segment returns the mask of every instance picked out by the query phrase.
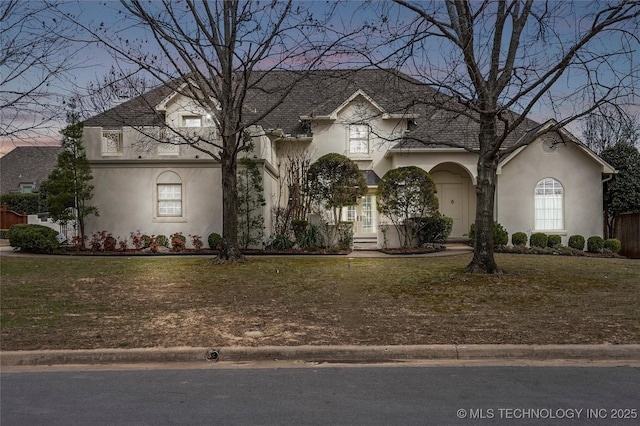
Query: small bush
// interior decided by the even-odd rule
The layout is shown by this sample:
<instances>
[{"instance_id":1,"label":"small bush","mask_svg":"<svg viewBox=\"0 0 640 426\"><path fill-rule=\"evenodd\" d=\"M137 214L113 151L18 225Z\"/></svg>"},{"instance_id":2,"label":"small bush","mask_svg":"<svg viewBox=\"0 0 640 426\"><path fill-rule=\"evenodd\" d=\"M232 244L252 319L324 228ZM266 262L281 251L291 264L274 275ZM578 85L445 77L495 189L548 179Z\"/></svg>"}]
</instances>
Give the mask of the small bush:
<instances>
[{"instance_id":1,"label":"small bush","mask_svg":"<svg viewBox=\"0 0 640 426\"><path fill-rule=\"evenodd\" d=\"M547 247L548 240L548 236L546 234L538 232L539 233L534 233L530 235L529 243L530 247L536 247L543 248Z\"/></svg>"},{"instance_id":2,"label":"small bush","mask_svg":"<svg viewBox=\"0 0 640 426\"><path fill-rule=\"evenodd\" d=\"M548 238L547 242L547 246L553 248L561 246L562 242L561 236L559 235L549 235Z\"/></svg>"},{"instance_id":3,"label":"small bush","mask_svg":"<svg viewBox=\"0 0 640 426\"><path fill-rule=\"evenodd\" d=\"M139 229L135 233L131 231L130 235L131 241L134 249L139 250L143 248L145 248L145 244L143 240L143 234L142 236Z\"/></svg>"},{"instance_id":4,"label":"small bush","mask_svg":"<svg viewBox=\"0 0 640 426\"><path fill-rule=\"evenodd\" d=\"M568 243L569 247L570 247L577 250L584 250L585 242L585 240L583 236L579 235L573 235L569 237Z\"/></svg>"},{"instance_id":5,"label":"small bush","mask_svg":"<svg viewBox=\"0 0 640 426\"><path fill-rule=\"evenodd\" d=\"M185 250L186 246L186 237L180 232L178 232L171 235L171 247L173 251L180 252Z\"/></svg>"},{"instance_id":6,"label":"small bush","mask_svg":"<svg viewBox=\"0 0 640 426\"><path fill-rule=\"evenodd\" d=\"M291 223L292 229L297 242L299 243L300 238L304 232L306 232L308 224L308 221L304 220L295 219L291 221Z\"/></svg>"},{"instance_id":7,"label":"small bush","mask_svg":"<svg viewBox=\"0 0 640 426\"><path fill-rule=\"evenodd\" d=\"M338 246L340 249L347 250L351 248L353 244L354 238L354 229L353 222L340 222L338 228Z\"/></svg>"},{"instance_id":8,"label":"small bush","mask_svg":"<svg viewBox=\"0 0 640 426\"><path fill-rule=\"evenodd\" d=\"M155 237L155 241L159 246L168 247L169 247L169 240L166 236L161 234Z\"/></svg>"},{"instance_id":9,"label":"small bush","mask_svg":"<svg viewBox=\"0 0 640 426\"><path fill-rule=\"evenodd\" d=\"M272 237L271 242L267 246L267 248L272 249L281 250L286 249L290 249L293 247L293 243L290 238L286 235L282 234L277 234Z\"/></svg>"},{"instance_id":10,"label":"small bush","mask_svg":"<svg viewBox=\"0 0 640 426\"><path fill-rule=\"evenodd\" d=\"M150 236L146 234L143 234L141 238L142 244L142 248L149 248L152 242L155 242L155 237Z\"/></svg>"},{"instance_id":11,"label":"small bush","mask_svg":"<svg viewBox=\"0 0 640 426\"><path fill-rule=\"evenodd\" d=\"M621 241L617 239L613 238L611 238L604 241L604 249L608 250L613 253L619 253L621 249Z\"/></svg>"},{"instance_id":12,"label":"small bush","mask_svg":"<svg viewBox=\"0 0 640 426\"><path fill-rule=\"evenodd\" d=\"M429 217L417 218L413 219L419 228L417 234L419 247L429 243L444 243L449 237L451 233L453 225L453 219L440 214Z\"/></svg>"},{"instance_id":13,"label":"small bush","mask_svg":"<svg viewBox=\"0 0 640 426\"><path fill-rule=\"evenodd\" d=\"M197 250L201 250L203 246L203 242L200 235L190 235L192 246Z\"/></svg>"},{"instance_id":14,"label":"small bush","mask_svg":"<svg viewBox=\"0 0 640 426\"><path fill-rule=\"evenodd\" d=\"M587 243L587 251L593 253L601 253L604 247L604 240L602 237L596 236L592 236L588 238Z\"/></svg>"},{"instance_id":15,"label":"small bush","mask_svg":"<svg viewBox=\"0 0 640 426\"><path fill-rule=\"evenodd\" d=\"M527 234L523 232L517 232L513 234L512 235L512 244L515 246L525 246L527 243Z\"/></svg>"},{"instance_id":16,"label":"small bush","mask_svg":"<svg viewBox=\"0 0 640 426\"><path fill-rule=\"evenodd\" d=\"M494 238L494 246L505 246L508 242L508 233L502 225L498 222L494 222L493 236ZM470 228L468 235L471 241L472 246L475 241L475 223L473 223Z\"/></svg>"},{"instance_id":17,"label":"small bush","mask_svg":"<svg viewBox=\"0 0 640 426\"><path fill-rule=\"evenodd\" d=\"M216 250L214 249L219 249L222 243L222 237L218 234L214 232L210 234L209 235L207 240L210 248Z\"/></svg>"},{"instance_id":18,"label":"small bush","mask_svg":"<svg viewBox=\"0 0 640 426\"><path fill-rule=\"evenodd\" d=\"M18 224L12 226L8 232L9 241L12 247L21 249L22 251L36 253L55 253L59 248L59 244L57 238L58 232L48 227L34 224Z\"/></svg>"},{"instance_id":19,"label":"small bush","mask_svg":"<svg viewBox=\"0 0 640 426\"><path fill-rule=\"evenodd\" d=\"M92 237L89 242L89 246L92 251L101 251L105 250L105 242L108 237L113 237L105 231L98 231L92 235ZM115 248L115 243L114 246Z\"/></svg>"},{"instance_id":20,"label":"small bush","mask_svg":"<svg viewBox=\"0 0 640 426\"><path fill-rule=\"evenodd\" d=\"M306 230L296 237L298 245L301 249L308 250L315 250L319 248L324 245L324 239L318 226L313 224L308 226Z\"/></svg>"},{"instance_id":21,"label":"small bush","mask_svg":"<svg viewBox=\"0 0 640 426\"><path fill-rule=\"evenodd\" d=\"M107 234L107 235L104 240L103 245L105 251L107 251L112 252L116 250L117 242L117 241L111 234Z\"/></svg>"}]
</instances>

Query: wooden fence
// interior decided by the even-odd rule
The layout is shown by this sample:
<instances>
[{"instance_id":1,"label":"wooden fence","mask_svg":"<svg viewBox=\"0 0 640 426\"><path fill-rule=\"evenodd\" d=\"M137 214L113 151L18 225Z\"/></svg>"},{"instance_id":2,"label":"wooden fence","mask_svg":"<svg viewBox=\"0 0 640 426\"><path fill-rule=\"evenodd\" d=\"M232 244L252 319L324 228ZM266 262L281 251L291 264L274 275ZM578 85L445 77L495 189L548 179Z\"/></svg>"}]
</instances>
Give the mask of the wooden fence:
<instances>
[{"instance_id":1,"label":"wooden fence","mask_svg":"<svg viewBox=\"0 0 640 426\"><path fill-rule=\"evenodd\" d=\"M640 213L632 213L628 214L622 214L616 218L616 224L615 235L621 242L621 254L630 258L640 258Z\"/></svg>"},{"instance_id":2,"label":"wooden fence","mask_svg":"<svg viewBox=\"0 0 640 426\"><path fill-rule=\"evenodd\" d=\"M5 204L0 205L0 229L4 230L9 229L12 225L19 224L24 224L28 223L28 214L20 214L10 210L8 210L8 206Z\"/></svg>"}]
</instances>

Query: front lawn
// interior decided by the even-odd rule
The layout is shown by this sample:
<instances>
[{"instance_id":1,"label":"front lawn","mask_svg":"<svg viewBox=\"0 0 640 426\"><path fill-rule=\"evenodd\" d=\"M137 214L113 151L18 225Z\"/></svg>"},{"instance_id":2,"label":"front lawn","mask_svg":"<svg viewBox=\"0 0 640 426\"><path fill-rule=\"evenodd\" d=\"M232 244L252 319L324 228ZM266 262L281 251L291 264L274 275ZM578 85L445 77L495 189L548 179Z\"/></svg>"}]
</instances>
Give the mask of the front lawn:
<instances>
[{"instance_id":1,"label":"front lawn","mask_svg":"<svg viewBox=\"0 0 640 426\"><path fill-rule=\"evenodd\" d=\"M498 264L509 272L502 276L471 275L460 272L470 260L470 255L448 257L367 259L342 257L330 258L256 257L244 264L207 266L208 258L198 257L127 258L123 257L2 257L0 291L1 346L2 350L189 346L206 347L276 345L321 345L461 344L490 343L553 344L640 343L640 264L639 260L497 254Z\"/></svg>"}]
</instances>

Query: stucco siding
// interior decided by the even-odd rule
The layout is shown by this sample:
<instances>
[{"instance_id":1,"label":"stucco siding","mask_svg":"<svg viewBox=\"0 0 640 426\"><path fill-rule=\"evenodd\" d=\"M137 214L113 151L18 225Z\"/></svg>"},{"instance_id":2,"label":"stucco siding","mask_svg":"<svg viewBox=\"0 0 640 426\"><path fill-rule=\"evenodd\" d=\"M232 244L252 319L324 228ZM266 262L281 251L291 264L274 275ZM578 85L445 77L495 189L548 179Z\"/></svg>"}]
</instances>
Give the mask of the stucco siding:
<instances>
[{"instance_id":1,"label":"stucco siding","mask_svg":"<svg viewBox=\"0 0 640 426\"><path fill-rule=\"evenodd\" d=\"M539 140L527 147L503 166L498 178L497 201L497 219L506 228L510 235L516 232L543 232L561 235L563 244L567 244L569 235L579 234L587 238L593 235L602 236L602 226L603 222L602 211L598 206L602 206L602 167L576 145L570 142L558 149L548 153ZM536 229L534 195L536 184L544 178L553 178L562 184L563 192L564 229L557 231L550 231L542 229Z\"/></svg>"},{"instance_id":2,"label":"stucco siding","mask_svg":"<svg viewBox=\"0 0 640 426\"><path fill-rule=\"evenodd\" d=\"M153 235L163 234L168 237L175 232L182 232L187 238L189 243L189 234L202 236L204 243L211 232L222 233L222 197L220 183L220 168L215 164L196 166L161 164L141 164L121 165L101 163L92 165L94 193L91 203L99 208L100 217L90 218L87 224L87 233L90 237L92 233L103 230L112 233L114 237L122 239L129 238L130 233L139 230L144 234ZM183 211L181 217L159 217L157 213L157 182L160 175L167 171L172 172L179 176L182 184Z\"/></svg>"}]
</instances>

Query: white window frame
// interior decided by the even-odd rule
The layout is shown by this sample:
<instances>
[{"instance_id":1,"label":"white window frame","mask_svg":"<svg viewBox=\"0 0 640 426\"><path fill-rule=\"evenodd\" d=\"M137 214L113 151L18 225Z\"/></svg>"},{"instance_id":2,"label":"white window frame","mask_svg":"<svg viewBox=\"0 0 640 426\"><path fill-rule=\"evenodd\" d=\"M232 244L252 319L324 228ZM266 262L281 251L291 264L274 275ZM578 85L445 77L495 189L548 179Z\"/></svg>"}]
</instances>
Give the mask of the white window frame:
<instances>
[{"instance_id":1,"label":"white window frame","mask_svg":"<svg viewBox=\"0 0 640 426\"><path fill-rule=\"evenodd\" d=\"M203 116L201 115L184 115L181 119L181 127L188 128L199 128L203 127Z\"/></svg>"},{"instance_id":2,"label":"white window frame","mask_svg":"<svg viewBox=\"0 0 640 426\"><path fill-rule=\"evenodd\" d=\"M157 207L158 217L182 217L182 183L157 183Z\"/></svg>"},{"instance_id":3,"label":"white window frame","mask_svg":"<svg viewBox=\"0 0 640 426\"><path fill-rule=\"evenodd\" d=\"M534 228L538 231L564 231L564 188L558 180L548 177L539 181L536 185L534 192Z\"/></svg>"},{"instance_id":4,"label":"white window frame","mask_svg":"<svg viewBox=\"0 0 640 426\"><path fill-rule=\"evenodd\" d=\"M349 145L348 150L350 154L369 154L369 126L365 124L358 124L354 125L349 125Z\"/></svg>"}]
</instances>

